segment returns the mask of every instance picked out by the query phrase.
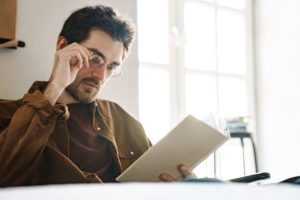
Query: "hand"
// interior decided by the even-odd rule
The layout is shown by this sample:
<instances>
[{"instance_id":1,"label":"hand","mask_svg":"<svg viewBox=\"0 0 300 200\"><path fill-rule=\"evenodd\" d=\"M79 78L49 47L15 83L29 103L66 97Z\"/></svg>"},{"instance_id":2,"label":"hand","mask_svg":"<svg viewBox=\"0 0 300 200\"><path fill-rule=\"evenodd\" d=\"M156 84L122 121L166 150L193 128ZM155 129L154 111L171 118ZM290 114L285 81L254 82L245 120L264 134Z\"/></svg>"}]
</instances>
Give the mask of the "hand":
<instances>
[{"instance_id":1,"label":"hand","mask_svg":"<svg viewBox=\"0 0 300 200\"><path fill-rule=\"evenodd\" d=\"M182 178L191 177L196 177L194 173L188 169L188 168L185 164L182 164L178 165L178 171L181 173L182 177ZM172 182L177 181L174 177L166 173L161 173L159 176L160 180L164 182Z\"/></svg>"},{"instance_id":2,"label":"hand","mask_svg":"<svg viewBox=\"0 0 300 200\"><path fill-rule=\"evenodd\" d=\"M76 43L72 43L72 44L65 47L57 51L55 55L55 60L52 72L49 83L44 93L45 98L48 99L51 105L55 104L58 98L62 93L66 87L74 81L79 71L83 67L89 67L89 63L90 53L87 49L80 45Z\"/></svg>"},{"instance_id":3,"label":"hand","mask_svg":"<svg viewBox=\"0 0 300 200\"><path fill-rule=\"evenodd\" d=\"M50 80L50 84L51 83L57 87L56 89L62 90L62 91L70 84L74 81L77 75L77 74L82 67L89 67L89 61L90 53L86 48L82 46L77 43L73 43L57 51L55 55L55 60Z\"/></svg>"}]
</instances>

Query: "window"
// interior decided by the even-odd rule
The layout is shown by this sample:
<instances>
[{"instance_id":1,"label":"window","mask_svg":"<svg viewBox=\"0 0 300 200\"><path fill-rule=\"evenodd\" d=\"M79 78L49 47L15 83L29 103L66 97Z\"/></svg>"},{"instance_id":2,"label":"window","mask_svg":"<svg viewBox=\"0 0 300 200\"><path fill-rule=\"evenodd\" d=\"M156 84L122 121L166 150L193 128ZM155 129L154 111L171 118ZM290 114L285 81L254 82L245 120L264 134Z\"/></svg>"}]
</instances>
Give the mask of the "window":
<instances>
[{"instance_id":1,"label":"window","mask_svg":"<svg viewBox=\"0 0 300 200\"><path fill-rule=\"evenodd\" d=\"M159 140L173 127L188 114L192 114L200 119L209 113L213 112L225 117L250 116L253 128L254 116L254 111L252 71L251 42L252 35L251 26L251 0L153 0L149 1L143 0L138 0L138 33L139 55L139 86L140 118L150 139L155 143ZM214 159L212 155L194 171L200 176L216 176L220 178L230 178L244 175L230 165L239 161L240 155L235 149L236 144L232 142L228 147L223 147ZM222 164L221 170L216 169L212 163L216 160ZM236 159L225 160L226 155L232 155L237 154Z\"/></svg>"}]
</instances>

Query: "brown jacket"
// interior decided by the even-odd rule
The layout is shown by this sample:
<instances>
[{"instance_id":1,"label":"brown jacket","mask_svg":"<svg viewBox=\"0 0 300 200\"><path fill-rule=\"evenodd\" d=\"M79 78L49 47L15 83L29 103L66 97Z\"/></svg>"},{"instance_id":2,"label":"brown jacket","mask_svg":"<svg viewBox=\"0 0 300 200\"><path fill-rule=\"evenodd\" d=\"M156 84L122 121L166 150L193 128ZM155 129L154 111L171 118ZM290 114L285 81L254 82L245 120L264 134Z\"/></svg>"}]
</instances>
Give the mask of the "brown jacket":
<instances>
[{"instance_id":1,"label":"brown jacket","mask_svg":"<svg viewBox=\"0 0 300 200\"><path fill-rule=\"evenodd\" d=\"M60 104L53 106L45 99L42 92L46 86L47 82L35 82L27 94L21 99L16 101L0 101L0 186L35 185L46 184L79 183L102 182L95 174L82 171L69 159L69 133L66 124L66 120L69 114L66 105ZM142 125L132 117L118 105L112 102L101 100L96 100L93 110L93 124L96 133L110 141L114 159L121 174L126 168L131 164L150 147L150 143L145 134Z\"/></svg>"}]
</instances>

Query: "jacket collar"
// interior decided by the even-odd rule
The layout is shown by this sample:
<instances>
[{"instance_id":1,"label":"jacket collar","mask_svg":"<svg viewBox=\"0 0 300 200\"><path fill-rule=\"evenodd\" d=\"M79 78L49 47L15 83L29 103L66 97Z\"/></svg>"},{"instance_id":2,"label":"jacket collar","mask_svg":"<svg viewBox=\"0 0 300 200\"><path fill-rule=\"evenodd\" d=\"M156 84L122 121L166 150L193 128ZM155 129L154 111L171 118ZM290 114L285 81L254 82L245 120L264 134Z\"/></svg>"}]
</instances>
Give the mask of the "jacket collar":
<instances>
[{"instance_id":1,"label":"jacket collar","mask_svg":"<svg viewBox=\"0 0 300 200\"><path fill-rule=\"evenodd\" d=\"M32 85L28 91L28 93L32 93L36 90L38 90L42 92L44 92L44 91L46 88L48 84L48 82L44 81L35 81Z\"/></svg>"},{"instance_id":2,"label":"jacket collar","mask_svg":"<svg viewBox=\"0 0 300 200\"><path fill-rule=\"evenodd\" d=\"M106 108L105 104L102 100L98 99L91 103L91 106L93 114L93 121L95 122L93 125L96 126L94 125L101 127L101 130L98 134L112 142L115 146L116 144L116 142L111 129L111 125L112 119L111 120L109 109ZM38 90L42 92L45 90L48 84L48 82L46 81L35 81L30 88L28 92L28 93L32 93L36 90ZM95 123L98 123L100 121L104 122L102 123L97 125Z\"/></svg>"}]
</instances>

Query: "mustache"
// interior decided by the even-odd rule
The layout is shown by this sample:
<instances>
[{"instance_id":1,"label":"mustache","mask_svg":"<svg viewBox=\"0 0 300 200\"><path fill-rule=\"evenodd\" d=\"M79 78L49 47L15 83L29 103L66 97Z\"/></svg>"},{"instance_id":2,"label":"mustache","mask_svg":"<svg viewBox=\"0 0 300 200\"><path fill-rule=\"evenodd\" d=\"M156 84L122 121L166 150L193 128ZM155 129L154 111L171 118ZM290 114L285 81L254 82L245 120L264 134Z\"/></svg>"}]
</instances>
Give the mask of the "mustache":
<instances>
[{"instance_id":1,"label":"mustache","mask_svg":"<svg viewBox=\"0 0 300 200\"><path fill-rule=\"evenodd\" d=\"M84 78L80 81L83 82L87 82L92 83L97 86L99 87L102 83L102 81L94 77L87 77L89 78Z\"/></svg>"}]
</instances>

